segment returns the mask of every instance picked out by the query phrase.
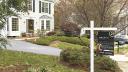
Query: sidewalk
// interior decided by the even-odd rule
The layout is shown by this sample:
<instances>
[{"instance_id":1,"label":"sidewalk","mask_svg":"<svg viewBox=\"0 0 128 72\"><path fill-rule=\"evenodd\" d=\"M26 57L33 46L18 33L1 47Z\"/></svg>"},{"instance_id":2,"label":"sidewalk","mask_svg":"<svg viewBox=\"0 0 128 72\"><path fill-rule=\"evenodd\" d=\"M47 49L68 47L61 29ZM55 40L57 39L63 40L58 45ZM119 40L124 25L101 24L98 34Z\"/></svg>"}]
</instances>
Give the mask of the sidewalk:
<instances>
[{"instance_id":1,"label":"sidewalk","mask_svg":"<svg viewBox=\"0 0 128 72\"><path fill-rule=\"evenodd\" d=\"M119 66L123 72L128 72L128 57L124 55L113 55L115 56L110 56L111 59L117 61Z\"/></svg>"},{"instance_id":2,"label":"sidewalk","mask_svg":"<svg viewBox=\"0 0 128 72\"><path fill-rule=\"evenodd\" d=\"M124 55L120 55L116 54L118 55L110 56L111 59L119 62L119 61L123 62L121 61L125 62L128 61L128 57L127 57Z\"/></svg>"}]
</instances>

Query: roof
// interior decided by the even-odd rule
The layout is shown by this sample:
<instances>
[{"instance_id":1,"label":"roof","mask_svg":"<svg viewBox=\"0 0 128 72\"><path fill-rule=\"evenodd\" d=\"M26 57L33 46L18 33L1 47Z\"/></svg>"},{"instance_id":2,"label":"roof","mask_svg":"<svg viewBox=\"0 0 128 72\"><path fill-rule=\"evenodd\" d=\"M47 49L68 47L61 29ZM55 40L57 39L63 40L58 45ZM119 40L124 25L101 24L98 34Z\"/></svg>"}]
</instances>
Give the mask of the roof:
<instances>
[{"instance_id":1,"label":"roof","mask_svg":"<svg viewBox=\"0 0 128 72\"><path fill-rule=\"evenodd\" d=\"M43 15L39 18L42 19L52 19L52 17L45 15Z\"/></svg>"},{"instance_id":2,"label":"roof","mask_svg":"<svg viewBox=\"0 0 128 72\"><path fill-rule=\"evenodd\" d=\"M54 0L43 0L45 1L54 2Z\"/></svg>"}]
</instances>

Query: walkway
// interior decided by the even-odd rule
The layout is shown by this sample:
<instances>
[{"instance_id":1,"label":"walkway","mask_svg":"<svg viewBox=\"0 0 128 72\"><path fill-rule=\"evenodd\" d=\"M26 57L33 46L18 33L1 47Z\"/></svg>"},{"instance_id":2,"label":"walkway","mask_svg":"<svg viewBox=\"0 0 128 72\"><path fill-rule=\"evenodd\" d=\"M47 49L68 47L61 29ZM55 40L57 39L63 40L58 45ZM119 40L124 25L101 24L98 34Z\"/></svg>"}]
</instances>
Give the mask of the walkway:
<instances>
[{"instance_id":1,"label":"walkway","mask_svg":"<svg viewBox=\"0 0 128 72\"><path fill-rule=\"evenodd\" d=\"M122 72L128 72L128 57L124 55L113 55L115 56L110 56L110 58L118 62L119 67L124 71Z\"/></svg>"},{"instance_id":2,"label":"walkway","mask_svg":"<svg viewBox=\"0 0 128 72\"><path fill-rule=\"evenodd\" d=\"M7 46L7 49L10 50L18 51L29 52L39 54L44 54L48 55L59 56L61 51L61 50L53 47L45 46L38 45L27 42L18 40L9 40L10 45Z\"/></svg>"},{"instance_id":3,"label":"walkway","mask_svg":"<svg viewBox=\"0 0 128 72\"><path fill-rule=\"evenodd\" d=\"M128 57L127 57L124 55L113 55L115 56L110 56L110 58L116 61L119 61L124 62L128 61Z\"/></svg>"}]
</instances>

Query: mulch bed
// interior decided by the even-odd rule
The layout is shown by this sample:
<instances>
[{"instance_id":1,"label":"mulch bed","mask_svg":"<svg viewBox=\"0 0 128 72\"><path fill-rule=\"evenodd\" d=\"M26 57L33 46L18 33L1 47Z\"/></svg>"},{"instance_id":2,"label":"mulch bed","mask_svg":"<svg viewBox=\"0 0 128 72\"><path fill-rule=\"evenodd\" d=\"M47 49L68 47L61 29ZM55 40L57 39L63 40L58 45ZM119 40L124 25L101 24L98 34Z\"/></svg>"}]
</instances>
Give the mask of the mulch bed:
<instances>
[{"instance_id":1,"label":"mulch bed","mask_svg":"<svg viewBox=\"0 0 128 72\"><path fill-rule=\"evenodd\" d=\"M11 65L9 66L0 68L0 72L23 72L23 71L28 69L28 68L32 66L28 65Z\"/></svg>"}]
</instances>

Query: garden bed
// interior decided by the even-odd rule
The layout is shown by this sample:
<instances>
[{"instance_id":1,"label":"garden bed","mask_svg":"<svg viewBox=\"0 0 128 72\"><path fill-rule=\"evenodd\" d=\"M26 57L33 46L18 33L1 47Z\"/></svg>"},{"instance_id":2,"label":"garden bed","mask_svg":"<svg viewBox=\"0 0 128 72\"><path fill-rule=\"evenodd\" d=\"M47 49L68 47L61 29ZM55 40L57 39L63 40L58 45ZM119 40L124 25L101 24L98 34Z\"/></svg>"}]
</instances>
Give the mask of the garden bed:
<instances>
[{"instance_id":1,"label":"garden bed","mask_svg":"<svg viewBox=\"0 0 128 72\"><path fill-rule=\"evenodd\" d=\"M66 66L64 66L64 65L60 63L59 57L48 56L46 55L39 55L30 53L18 52L4 50L0 50L0 72L12 72L10 71L15 72L15 71L17 72L21 72L29 70L28 72L32 72L34 70L46 70L48 72L85 72L85 71L78 69L70 68Z\"/></svg>"}]
</instances>

